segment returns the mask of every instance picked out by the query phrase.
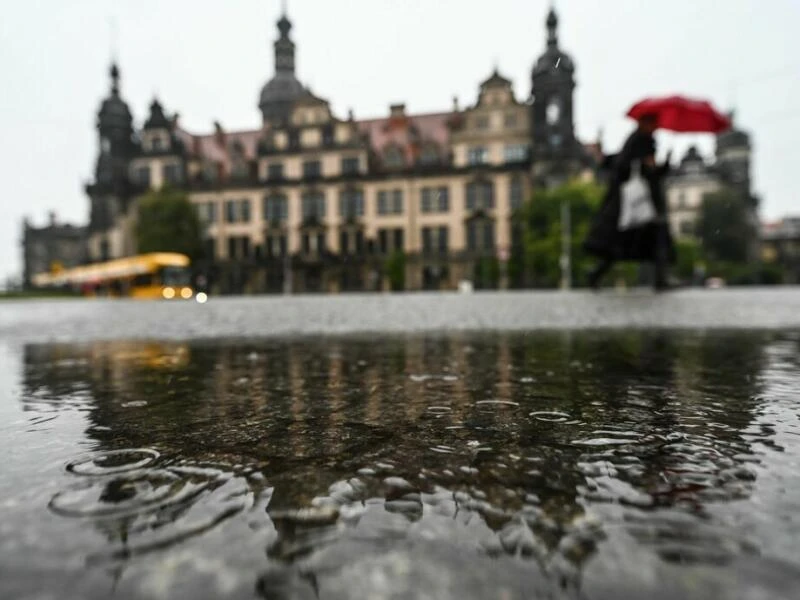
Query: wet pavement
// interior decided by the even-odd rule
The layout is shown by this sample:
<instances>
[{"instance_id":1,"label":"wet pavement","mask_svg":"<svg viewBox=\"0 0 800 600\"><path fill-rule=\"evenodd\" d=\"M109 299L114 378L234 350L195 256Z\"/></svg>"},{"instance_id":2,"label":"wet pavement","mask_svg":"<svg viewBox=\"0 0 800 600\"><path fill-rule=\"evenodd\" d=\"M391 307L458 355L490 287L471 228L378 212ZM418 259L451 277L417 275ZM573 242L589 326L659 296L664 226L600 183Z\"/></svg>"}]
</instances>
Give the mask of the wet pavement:
<instances>
[{"instance_id":1,"label":"wet pavement","mask_svg":"<svg viewBox=\"0 0 800 600\"><path fill-rule=\"evenodd\" d=\"M291 310L274 300L241 299L183 306L160 303L39 303L20 314L19 304L0 305L0 598L499 598L795 598L800 581L800 327L698 328L645 327L506 331L480 312L474 319L497 330L320 336L305 324L304 336L265 335L262 324L240 331L242 305L253 315ZM615 312L614 304L656 301L644 295L580 298L596 314ZM205 336L179 327L205 309ZM81 328L93 310L99 325ZM327 322L318 314L307 314L313 323ZM539 296L518 296L535 305Z\"/></svg>"}]
</instances>

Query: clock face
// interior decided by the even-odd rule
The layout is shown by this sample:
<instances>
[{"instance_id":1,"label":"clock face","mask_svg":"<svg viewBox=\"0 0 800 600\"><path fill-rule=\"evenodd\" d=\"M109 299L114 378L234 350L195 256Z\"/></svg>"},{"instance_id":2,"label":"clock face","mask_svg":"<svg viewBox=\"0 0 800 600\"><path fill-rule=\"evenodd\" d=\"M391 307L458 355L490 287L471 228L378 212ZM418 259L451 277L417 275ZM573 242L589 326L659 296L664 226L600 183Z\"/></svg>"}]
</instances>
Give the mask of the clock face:
<instances>
[{"instance_id":1,"label":"clock face","mask_svg":"<svg viewBox=\"0 0 800 600\"><path fill-rule=\"evenodd\" d=\"M548 105L546 111L546 117L548 125L554 125L559 122L560 116L560 106L557 99L552 99Z\"/></svg>"}]
</instances>

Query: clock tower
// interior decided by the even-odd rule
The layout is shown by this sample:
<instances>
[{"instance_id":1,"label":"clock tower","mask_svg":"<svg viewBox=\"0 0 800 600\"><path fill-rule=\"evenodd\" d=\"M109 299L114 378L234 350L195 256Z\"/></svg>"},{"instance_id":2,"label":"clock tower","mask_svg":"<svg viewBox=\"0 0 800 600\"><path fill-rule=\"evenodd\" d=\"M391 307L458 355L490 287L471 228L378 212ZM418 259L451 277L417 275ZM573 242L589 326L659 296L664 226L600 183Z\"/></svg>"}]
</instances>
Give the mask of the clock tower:
<instances>
[{"instance_id":1,"label":"clock tower","mask_svg":"<svg viewBox=\"0 0 800 600\"><path fill-rule=\"evenodd\" d=\"M570 176L579 168L582 154L581 147L575 138L574 129L573 100L575 84L574 76L575 66L571 57L560 49L558 39L558 17L552 6L546 19L547 43L545 52L537 61L532 70L531 111L531 125L533 172L534 181L542 185L556 184Z\"/></svg>"}]
</instances>

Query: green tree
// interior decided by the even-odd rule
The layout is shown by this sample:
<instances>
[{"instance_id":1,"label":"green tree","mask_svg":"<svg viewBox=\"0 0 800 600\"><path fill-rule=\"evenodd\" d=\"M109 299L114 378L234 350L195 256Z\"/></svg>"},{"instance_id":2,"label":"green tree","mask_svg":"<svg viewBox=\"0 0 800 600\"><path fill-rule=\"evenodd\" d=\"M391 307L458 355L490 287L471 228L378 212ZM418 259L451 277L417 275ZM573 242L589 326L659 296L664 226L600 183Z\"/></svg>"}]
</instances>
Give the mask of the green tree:
<instances>
[{"instance_id":1,"label":"green tree","mask_svg":"<svg viewBox=\"0 0 800 600\"><path fill-rule=\"evenodd\" d=\"M202 228L196 213L186 193L166 187L147 193L140 201L138 207L138 220L136 230L137 250L142 253L153 252L176 252L188 255L191 259L200 258L203 253Z\"/></svg>"},{"instance_id":2,"label":"green tree","mask_svg":"<svg viewBox=\"0 0 800 600\"><path fill-rule=\"evenodd\" d=\"M730 188L704 195L698 225L698 233L704 253L710 261L740 263L748 261L748 251L755 233L750 222L750 213L749 200Z\"/></svg>"},{"instance_id":3,"label":"green tree","mask_svg":"<svg viewBox=\"0 0 800 600\"><path fill-rule=\"evenodd\" d=\"M512 258L514 273L523 272L525 280L537 287L554 287L558 285L561 277L562 228L561 217L562 205L566 202L570 213L572 279L574 284L582 284L593 260L583 252L582 246L591 225L592 219L602 202L603 188L595 183L572 182L556 188L535 191L529 202L523 207L515 218L520 220L523 242L518 254Z\"/></svg>"},{"instance_id":4,"label":"green tree","mask_svg":"<svg viewBox=\"0 0 800 600\"><path fill-rule=\"evenodd\" d=\"M477 288L482 289L492 289L497 287L500 277L500 266L497 257L487 256L479 259L476 265L475 276L475 283Z\"/></svg>"},{"instance_id":5,"label":"green tree","mask_svg":"<svg viewBox=\"0 0 800 600\"><path fill-rule=\"evenodd\" d=\"M384 266L390 285L392 291L402 291L405 287L406 255L401 251L394 251L386 260Z\"/></svg>"},{"instance_id":6,"label":"green tree","mask_svg":"<svg viewBox=\"0 0 800 600\"><path fill-rule=\"evenodd\" d=\"M699 243L691 240L679 240L676 244L676 249L677 261L676 270L677 274L681 279L688 280L692 278L696 268L699 264L704 262L702 249Z\"/></svg>"}]
</instances>

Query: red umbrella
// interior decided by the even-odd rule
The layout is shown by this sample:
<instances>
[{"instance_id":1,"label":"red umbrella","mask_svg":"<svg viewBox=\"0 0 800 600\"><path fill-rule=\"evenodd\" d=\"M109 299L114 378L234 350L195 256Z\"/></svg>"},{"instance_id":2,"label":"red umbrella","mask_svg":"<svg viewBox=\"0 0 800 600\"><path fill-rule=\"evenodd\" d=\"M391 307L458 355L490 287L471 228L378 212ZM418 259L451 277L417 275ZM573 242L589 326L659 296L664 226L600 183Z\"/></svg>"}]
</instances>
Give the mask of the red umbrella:
<instances>
[{"instance_id":1,"label":"red umbrella","mask_svg":"<svg viewBox=\"0 0 800 600\"><path fill-rule=\"evenodd\" d=\"M718 111L709 103L705 101L691 99L680 96L669 96L671 97L653 98L645 99L637 103L628 111L627 116L637 120L645 115L654 114L657 118L657 127L677 132L706 133L717 133L727 130L731 125L730 120L724 115Z\"/></svg>"}]
</instances>

